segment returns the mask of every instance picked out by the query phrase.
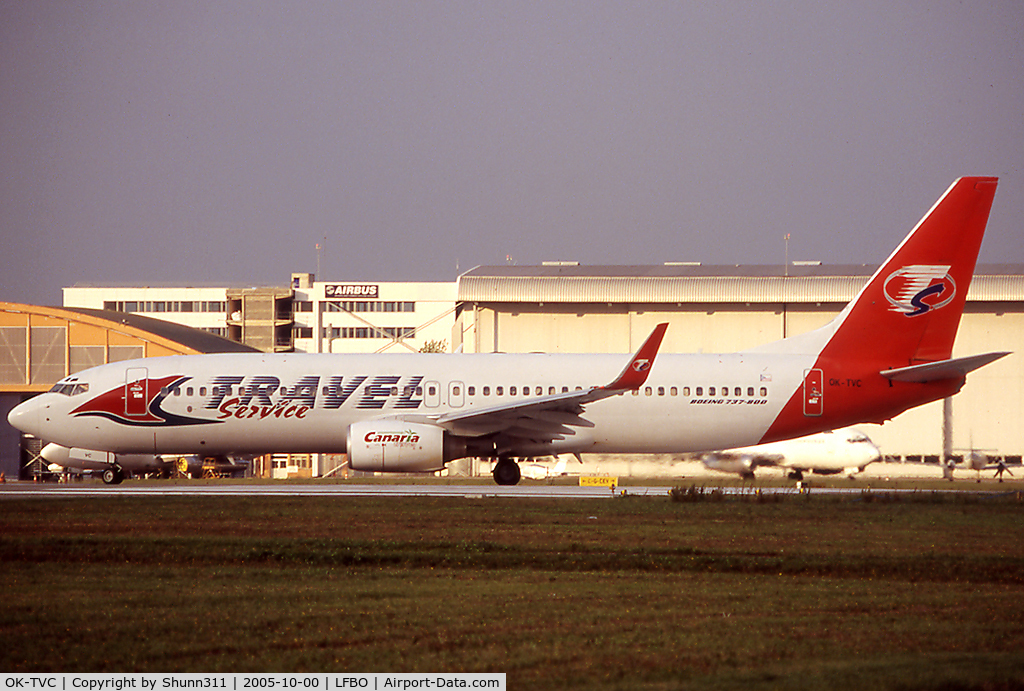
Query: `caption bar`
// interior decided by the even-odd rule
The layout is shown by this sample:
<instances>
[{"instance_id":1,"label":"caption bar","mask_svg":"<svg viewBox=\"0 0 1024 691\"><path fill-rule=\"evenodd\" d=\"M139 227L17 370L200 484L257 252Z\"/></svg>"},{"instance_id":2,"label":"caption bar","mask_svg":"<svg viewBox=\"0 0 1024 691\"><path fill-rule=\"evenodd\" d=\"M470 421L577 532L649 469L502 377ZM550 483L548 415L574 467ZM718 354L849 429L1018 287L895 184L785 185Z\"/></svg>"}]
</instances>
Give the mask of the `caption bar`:
<instances>
[{"instance_id":1,"label":"caption bar","mask_svg":"<svg viewBox=\"0 0 1024 691\"><path fill-rule=\"evenodd\" d=\"M264 674L177 674L173 673L117 674L12 674L0 674L0 691L172 691L176 690L273 691L339 691L343 690L398 691L449 689L482 689L506 691L506 677L505 673L398 673Z\"/></svg>"}]
</instances>

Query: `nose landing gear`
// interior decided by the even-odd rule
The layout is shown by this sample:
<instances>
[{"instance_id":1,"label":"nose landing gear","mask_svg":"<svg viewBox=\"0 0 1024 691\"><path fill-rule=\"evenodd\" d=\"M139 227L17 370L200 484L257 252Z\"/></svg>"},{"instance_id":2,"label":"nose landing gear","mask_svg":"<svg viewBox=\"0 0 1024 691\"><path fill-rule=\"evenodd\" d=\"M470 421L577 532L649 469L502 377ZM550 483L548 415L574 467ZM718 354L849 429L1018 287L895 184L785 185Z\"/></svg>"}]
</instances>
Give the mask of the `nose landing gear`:
<instances>
[{"instance_id":1,"label":"nose landing gear","mask_svg":"<svg viewBox=\"0 0 1024 691\"><path fill-rule=\"evenodd\" d=\"M120 466L113 465L115 466L110 466L103 470L101 476L102 480L105 484L112 485L120 484L124 478L124 473Z\"/></svg>"}]
</instances>

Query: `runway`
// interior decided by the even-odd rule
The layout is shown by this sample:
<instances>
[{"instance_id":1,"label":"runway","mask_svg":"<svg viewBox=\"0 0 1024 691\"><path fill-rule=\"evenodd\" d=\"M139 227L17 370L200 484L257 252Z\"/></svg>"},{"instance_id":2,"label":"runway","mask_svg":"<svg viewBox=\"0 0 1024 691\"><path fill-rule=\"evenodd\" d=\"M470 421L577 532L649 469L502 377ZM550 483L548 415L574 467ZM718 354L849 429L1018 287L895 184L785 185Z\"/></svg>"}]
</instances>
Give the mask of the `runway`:
<instances>
[{"instance_id":1,"label":"runway","mask_svg":"<svg viewBox=\"0 0 1024 691\"><path fill-rule=\"evenodd\" d=\"M474 498L506 497L521 498L584 498L605 499L614 497L618 493L603 487L581 487L573 485L526 485L508 486L467 484L455 485L413 484L159 484L107 486L95 483L71 484L49 484L19 483L3 486L0 490L0 497L43 497L54 498L114 496L231 496L256 497L286 496L389 497L451 497ZM629 487L629 494L643 496L667 496L669 487Z\"/></svg>"},{"instance_id":2,"label":"runway","mask_svg":"<svg viewBox=\"0 0 1024 691\"><path fill-rule=\"evenodd\" d=\"M225 496L242 497L451 497L471 499L496 498L540 499L608 499L628 497L666 497L671 489L666 486L627 486L614 488L567 485L523 485L509 486L466 484L220 484L129 484L110 486L94 483L68 484L52 483L42 484L19 482L0 485L0 498L62 498L158 496L221 497ZM758 490L764 494L779 494L796 495L809 492L818 495L858 495L865 491L863 487L833 488L816 487L799 490L794 487L709 487L703 491L719 490L727 495L752 494ZM917 489L875 489L875 493L914 493ZM925 491L975 493L982 490L961 488Z\"/></svg>"}]
</instances>

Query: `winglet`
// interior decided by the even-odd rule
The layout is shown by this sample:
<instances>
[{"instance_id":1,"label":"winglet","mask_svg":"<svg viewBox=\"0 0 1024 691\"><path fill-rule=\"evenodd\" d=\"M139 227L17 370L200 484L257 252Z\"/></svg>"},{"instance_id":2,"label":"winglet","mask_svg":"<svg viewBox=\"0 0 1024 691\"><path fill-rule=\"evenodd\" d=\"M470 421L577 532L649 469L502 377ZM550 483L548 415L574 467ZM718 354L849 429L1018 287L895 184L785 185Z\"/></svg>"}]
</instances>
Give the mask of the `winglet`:
<instances>
[{"instance_id":1,"label":"winglet","mask_svg":"<svg viewBox=\"0 0 1024 691\"><path fill-rule=\"evenodd\" d=\"M616 379L612 382L600 388L615 392L638 389L646 381L668 326L667 322L657 325L650 335Z\"/></svg>"}]
</instances>

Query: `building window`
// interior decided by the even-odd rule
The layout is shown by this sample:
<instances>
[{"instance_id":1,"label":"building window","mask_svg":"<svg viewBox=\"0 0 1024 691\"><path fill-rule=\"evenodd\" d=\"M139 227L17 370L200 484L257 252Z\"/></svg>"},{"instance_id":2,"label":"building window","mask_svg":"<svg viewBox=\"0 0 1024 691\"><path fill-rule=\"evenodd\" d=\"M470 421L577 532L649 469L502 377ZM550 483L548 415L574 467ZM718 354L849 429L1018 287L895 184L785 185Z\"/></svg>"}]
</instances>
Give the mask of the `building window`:
<instances>
[{"instance_id":1,"label":"building window","mask_svg":"<svg viewBox=\"0 0 1024 691\"><path fill-rule=\"evenodd\" d=\"M325 301L325 310L331 312L384 312L388 313L399 312L415 312L415 302L379 301Z\"/></svg>"},{"instance_id":2,"label":"building window","mask_svg":"<svg viewBox=\"0 0 1024 691\"><path fill-rule=\"evenodd\" d=\"M340 338L415 338L415 327L340 327Z\"/></svg>"}]
</instances>

